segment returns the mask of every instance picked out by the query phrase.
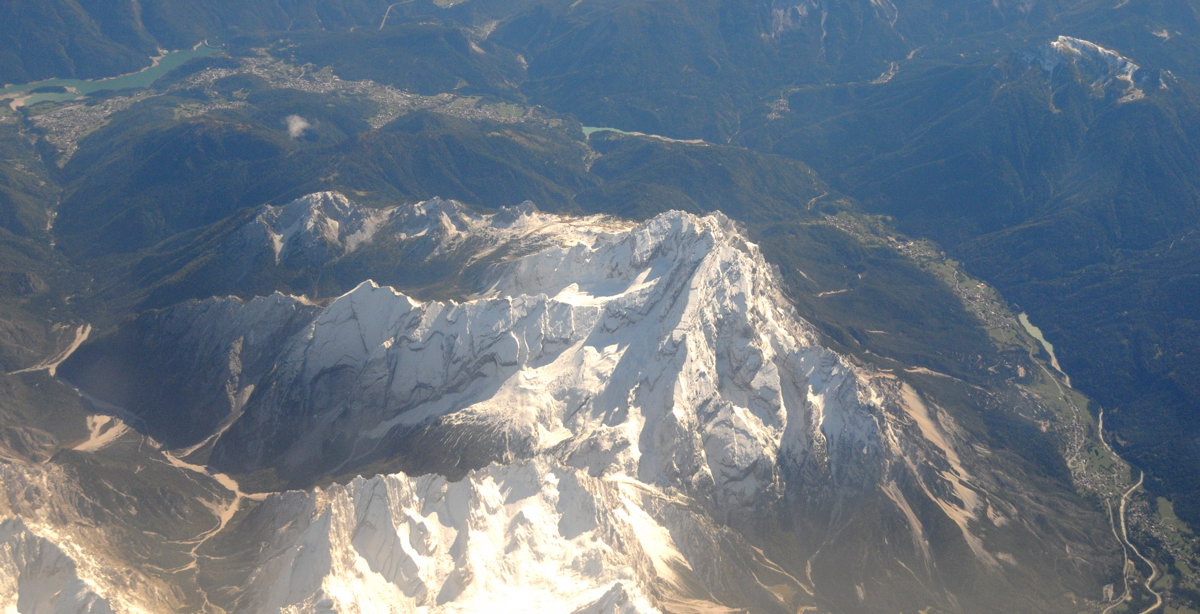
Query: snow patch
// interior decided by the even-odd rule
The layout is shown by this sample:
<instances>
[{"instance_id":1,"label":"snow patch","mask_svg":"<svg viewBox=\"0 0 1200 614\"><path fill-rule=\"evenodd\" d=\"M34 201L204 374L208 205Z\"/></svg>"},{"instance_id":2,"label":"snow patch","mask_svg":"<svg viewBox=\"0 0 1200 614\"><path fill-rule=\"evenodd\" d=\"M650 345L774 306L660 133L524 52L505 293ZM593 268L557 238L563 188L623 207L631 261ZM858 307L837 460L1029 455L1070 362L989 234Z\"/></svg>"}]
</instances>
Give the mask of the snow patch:
<instances>
[{"instance_id":1,"label":"snow patch","mask_svg":"<svg viewBox=\"0 0 1200 614\"><path fill-rule=\"evenodd\" d=\"M1112 96L1120 104L1136 101L1146 97L1144 87L1148 84L1158 87L1165 86L1157 71L1145 71L1136 63L1115 51L1087 40L1061 35L1041 50L1027 58L1041 66L1046 72L1051 73L1061 66L1069 65L1075 68L1096 97Z\"/></svg>"}]
</instances>

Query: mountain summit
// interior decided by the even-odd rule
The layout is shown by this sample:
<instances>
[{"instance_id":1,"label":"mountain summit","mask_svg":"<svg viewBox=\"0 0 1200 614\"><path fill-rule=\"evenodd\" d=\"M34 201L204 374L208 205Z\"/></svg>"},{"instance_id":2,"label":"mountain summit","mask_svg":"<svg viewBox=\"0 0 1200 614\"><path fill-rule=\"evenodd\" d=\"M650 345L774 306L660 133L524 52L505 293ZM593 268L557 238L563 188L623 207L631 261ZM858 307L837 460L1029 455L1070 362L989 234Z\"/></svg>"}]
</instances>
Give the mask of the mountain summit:
<instances>
[{"instance_id":1,"label":"mountain summit","mask_svg":"<svg viewBox=\"0 0 1200 614\"><path fill-rule=\"evenodd\" d=\"M881 611L932 603L975 611L1007 611L1016 586L1029 609L1064 609L1063 595L1090 595L1096 602L1114 569L1114 546L1100 517L1069 496L1028 491L1027 466L1009 452L974 440L957 416L897 375L858 363L830 349L782 296L776 272L726 216L666 212L642 223L541 213L529 205L484 215L447 200L370 211L338 195L321 194L263 212L234 236L250 250L249 237L258 232L263 267L323 263L380 251L422 256L396 265L420 267L450 256L467 275L457 285L458 299L419 299L369 280L325 303L280 294L250 300L206 299L147 314L77 353L63 367L65 378L173 447L180 458L200 462L260 488L303 487L383 472L310 492L273 494L231 524L219 547L261 569L249 583L226 587L239 611L327 605L336 612L368 611L383 594L393 603L458 609L508 591L538 603L599 604L625 612L714 606L788 612L804 606ZM1055 549L1074 553L1070 570L1043 575ZM161 356L177 356L202 368L187 370ZM188 399L183 406L145 400Z\"/></svg>"}]
</instances>

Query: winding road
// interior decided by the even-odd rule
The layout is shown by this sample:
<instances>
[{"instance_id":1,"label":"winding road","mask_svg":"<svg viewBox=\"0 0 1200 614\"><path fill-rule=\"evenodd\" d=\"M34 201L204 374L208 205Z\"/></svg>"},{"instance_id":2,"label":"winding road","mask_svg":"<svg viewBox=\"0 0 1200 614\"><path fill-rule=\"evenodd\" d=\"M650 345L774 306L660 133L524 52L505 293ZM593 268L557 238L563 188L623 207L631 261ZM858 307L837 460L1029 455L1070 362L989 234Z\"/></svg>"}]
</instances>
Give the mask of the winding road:
<instances>
[{"instance_id":1,"label":"winding road","mask_svg":"<svg viewBox=\"0 0 1200 614\"><path fill-rule=\"evenodd\" d=\"M1126 507L1131 494L1143 485L1144 473L1140 471L1138 480L1122 495L1119 511L1121 523L1122 539L1129 549L1150 568L1151 573L1144 582L1145 589L1154 596L1156 600L1154 604L1142 610L1140 614L1148 614L1161 607L1163 603L1162 595L1153 589L1152 585L1159 575L1159 570L1148 558L1144 556L1128 538Z\"/></svg>"},{"instance_id":2,"label":"winding road","mask_svg":"<svg viewBox=\"0 0 1200 614\"><path fill-rule=\"evenodd\" d=\"M1124 558L1123 571L1125 582L1125 590L1121 598L1105 607L1100 614L1107 614L1114 608L1128 601L1133 597L1129 582L1129 562L1128 552L1132 551L1134 555L1149 567L1151 574L1143 581L1144 589L1155 597L1155 603L1144 609L1138 614L1149 614L1163 606L1163 598L1161 594L1153 589L1152 585L1157 579L1160 574L1158 567L1140 552L1137 547L1128 537L1127 518L1127 506L1131 495L1144 484L1144 472L1139 471L1139 479L1123 492L1118 509L1118 515L1120 523L1120 533L1119 537L1123 544ZM1110 453L1116 454L1103 436L1103 408L1098 412L1098 431L1100 440Z\"/></svg>"},{"instance_id":3,"label":"winding road","mask_svg":"<svg viewBox=\"0 0 1200 614\"><path fill-rule=\"evenodd\" d=\"M1130 497L1143 485L1145 472L1140 472L1138 480L1123 492L1118 508L1120 531L1118 536L1115 525L1112 532L1122 544L1124 560L1122 570L1125 588L1122 595L1103 609L1099 614L1107 614L1116 607L1132 600L1132 594L1129 552L1133 552L1135 556L1148 566L1151 573L1143 582L1144 588L1155 597L1155 603L1141 611L1139 614L1149 614L1161 608L1163 604L1162 595L1153 589L1152 585L1158 578L1160 574L1159 568L1139 551L1137 547L1129 540L1127 524L1127 508ZM1063 379L1066 386L1070 386L1070 379L1059 366L1052 345L1045 339L1040 330L1030 322L1027 315L1023 312L1018 315L1019 322L1028 334L1033 337L1045 349L1051 360L1051 364ZM1081 411L1073 402L1055 375L1031 352L1030 357L1050 378L1055 384L1059 391L1077 413ZM1104 412L1102 407L1098 410L1097 435L1101 443L1114 458L1122 459L1104 437ZM1109 503L1110 522L1112 520L1111 511L1111 503Z\"/></svg>"},{"instance_id":4,"label":"winding road","mask_svg":"<svg viewBox=\"0 0 1200 614\"><path fill-rule=\"evenodd\" d=\"M399 5L405 4L415 1L413 0L403 0L403 1L390 4L387 8L379 26L379 30L383 30L386 24L388 18L393 8Z\"/></svg>"}]
</instances>

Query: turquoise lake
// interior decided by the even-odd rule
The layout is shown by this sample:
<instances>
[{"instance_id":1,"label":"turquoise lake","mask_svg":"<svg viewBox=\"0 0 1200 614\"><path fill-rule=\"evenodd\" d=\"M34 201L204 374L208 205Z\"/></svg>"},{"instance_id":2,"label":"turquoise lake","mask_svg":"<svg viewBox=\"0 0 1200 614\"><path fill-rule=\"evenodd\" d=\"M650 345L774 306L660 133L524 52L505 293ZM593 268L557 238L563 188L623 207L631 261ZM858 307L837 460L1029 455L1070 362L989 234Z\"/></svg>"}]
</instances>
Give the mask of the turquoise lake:
<instances>
[{"instance_id":1,"label":"turquoise lake","mask_svg":"<svg viewBox=\"0 0 1200 614\"><path fill-rule=\"evenodd\" d=\"M22 104L26 106L48 101L60 102L72 100L97 91L144 88L150 85L159 78L190 60L208 56L220 50L218 48L201 45L196 48L169 52L159 59L157 63L141 71L110 78L93 80L73 79L51 79L21 84L9 85L0 90L0 98L6 99L23 98ZM69 91L40 93L22 96L22 93L42 87L63 87Z\"/></svg>"}]
</instances>

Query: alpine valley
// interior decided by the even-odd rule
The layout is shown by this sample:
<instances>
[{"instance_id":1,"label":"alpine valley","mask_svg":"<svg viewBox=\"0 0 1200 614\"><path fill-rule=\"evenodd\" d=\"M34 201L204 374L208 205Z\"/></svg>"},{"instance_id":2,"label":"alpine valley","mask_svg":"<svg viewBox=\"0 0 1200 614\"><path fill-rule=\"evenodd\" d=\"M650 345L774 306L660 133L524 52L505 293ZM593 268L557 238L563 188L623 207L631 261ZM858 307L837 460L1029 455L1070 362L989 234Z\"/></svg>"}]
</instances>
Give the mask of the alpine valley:
<instances>
[{"instance_id":1,"label":"alpine valley","mask_svg":"<svg viewBox=\"0 0 1200 614\"><path fill-rule=\"evenodd\" d=\"M1200 612L1200 399L1196 312L1200 274L1200 7L1190 0L934 2L910 0L343 0L286 2L9 0L0 13L0 171L0 611L24 613L527 612L593 613Z\"/></svg>"}]
</instances>

